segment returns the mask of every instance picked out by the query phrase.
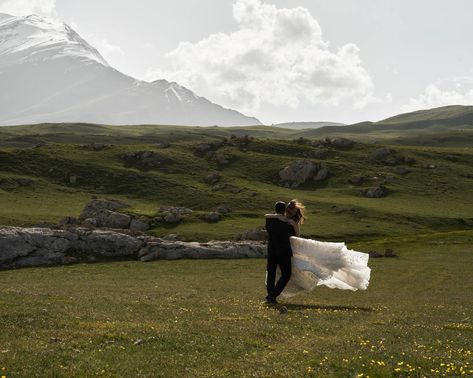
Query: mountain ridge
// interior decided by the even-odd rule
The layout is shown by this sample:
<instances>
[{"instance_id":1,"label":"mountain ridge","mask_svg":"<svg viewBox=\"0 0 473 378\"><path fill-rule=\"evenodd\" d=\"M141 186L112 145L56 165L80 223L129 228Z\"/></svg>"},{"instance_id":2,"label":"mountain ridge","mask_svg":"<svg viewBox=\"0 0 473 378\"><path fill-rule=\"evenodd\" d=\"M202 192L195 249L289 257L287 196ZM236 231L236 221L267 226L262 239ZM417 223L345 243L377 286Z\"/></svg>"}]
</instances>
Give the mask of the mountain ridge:
<instances>
[{"instance_id":1,"label":"mountain ridge","mask_svg":"<svg viewBox=\"0 0 473 378\"><path fill-rule=\"evenodd\" d=\"M258 119L246 116L234 110L225 108L193 93L188 89L176 83L160 80L149 83L124 74L109 65L96 49L87 43L82 37L66 24L47 18L34 15L23 17L18 17L1 14L0 24L0 108L5 110L0 115L0 125L12 125L41 123L82 122L116 125L133 124L158 124L212 126L245 126L262 124Z\"/></svg>"}]
</instances>

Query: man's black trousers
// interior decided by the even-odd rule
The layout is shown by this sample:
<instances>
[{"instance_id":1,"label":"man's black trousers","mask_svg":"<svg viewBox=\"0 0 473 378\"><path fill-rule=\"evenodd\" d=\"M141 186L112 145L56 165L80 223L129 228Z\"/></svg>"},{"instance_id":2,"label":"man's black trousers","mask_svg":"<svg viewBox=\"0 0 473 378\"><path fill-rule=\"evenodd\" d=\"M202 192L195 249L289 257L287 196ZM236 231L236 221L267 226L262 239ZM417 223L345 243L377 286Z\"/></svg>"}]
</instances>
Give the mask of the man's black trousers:
<instances>
[{"instance_id":1,"label":"man's black trousers","mask_svg":"<svg viewBox=\"0 0 473 378\"><path fill-rule=\"evenodd\" d=\"M290 279L291 275L291 256L288 254L283 255L272 253L268 254L267 263L267 281L266 283L268 296L266 297L269 299L276 299L281 293ZM281 271L281 276L276 284L275 282L276 272L278 265Z\"/></svg>"}]
</instances>

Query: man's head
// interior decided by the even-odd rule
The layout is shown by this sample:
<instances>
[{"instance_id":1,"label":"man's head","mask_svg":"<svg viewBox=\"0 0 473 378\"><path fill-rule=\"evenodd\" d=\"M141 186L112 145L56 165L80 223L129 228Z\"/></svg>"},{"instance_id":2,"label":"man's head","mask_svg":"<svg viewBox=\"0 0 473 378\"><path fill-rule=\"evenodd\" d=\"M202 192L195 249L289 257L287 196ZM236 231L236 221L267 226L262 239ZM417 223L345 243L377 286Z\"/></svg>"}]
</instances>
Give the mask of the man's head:
<instances>
[{"instance_id":1,"label":"man's head","mask_svg":"<svg viewBox=\"0 0 473 378\"><path fill-rule=\"evenodd\" d=\"M277 201L275 205L275 212L278 214L284 214L286 209L286 205L285 202L281 201Z\"/></svg>"}]
</instances>

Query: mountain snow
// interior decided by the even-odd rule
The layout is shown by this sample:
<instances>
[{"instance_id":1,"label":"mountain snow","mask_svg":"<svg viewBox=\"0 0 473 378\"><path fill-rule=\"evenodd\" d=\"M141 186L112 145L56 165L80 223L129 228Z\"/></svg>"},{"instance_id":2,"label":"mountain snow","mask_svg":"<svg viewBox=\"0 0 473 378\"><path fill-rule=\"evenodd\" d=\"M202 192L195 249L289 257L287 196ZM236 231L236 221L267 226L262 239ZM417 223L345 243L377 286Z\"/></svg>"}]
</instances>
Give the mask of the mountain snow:
<instances>
[{"instance_id":1,"label":"mountain snow","mask_svg":"<svg viewBox=\"0 0 473 378\"><path fill-rule=\"evenodd\" d=\"M148 124L245 126L261 124L256 118L248 117L236 111L224 108L211 102L176 83L171 83L165 80L158 80L151 83L135 79L120 72L110 66L95 48L91 46L66 24L44 17L33 15L25 17L16 17L0 13L0 125L30 124L48 122L84 122L110 124Z\"/></svg>"}]
</instances>

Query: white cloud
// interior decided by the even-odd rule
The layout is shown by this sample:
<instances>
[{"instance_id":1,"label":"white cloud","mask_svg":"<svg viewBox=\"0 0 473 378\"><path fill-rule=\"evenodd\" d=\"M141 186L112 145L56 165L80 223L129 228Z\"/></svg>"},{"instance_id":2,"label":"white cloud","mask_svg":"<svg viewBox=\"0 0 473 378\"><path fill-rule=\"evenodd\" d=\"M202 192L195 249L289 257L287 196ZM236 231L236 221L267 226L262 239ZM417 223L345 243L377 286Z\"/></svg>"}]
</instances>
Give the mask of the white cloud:
<instances>
[{"instance_id":1,"label":"white cloud","mask_svg":"<svg viewBox=\"0 0 473 378\"><path fill-rule=\"evenodd\" d=\"M300 7L289 9L283 9L259 0L236 0L233 7L233 14L238 26L237 30L228 34L221 33L213 34L196 43L183 42L174 50L167 54L172 69L164 70L149 70L146 76L148 80L162 78L176 81L213 100L227 106L250 112L258 110L262 104L281 105L297 108L302 100L307 100L314 104L337 104L348 99L355 107L361 107L376 100L373 93L373 81L361 62L358 48L355 44L349 43L336 49L331 48L329 42L323 40L321 26L307 9Z\"/></svg>"},{"instance_id":2,"label":"white cloud","mask_svg":"<svg viewBox=\"0 0 473 378\"><path fill-rule=\"evenodd\" d=\"M47 16L56 16L56 0L0 0L0 13L5 13L17 16L24 16L33 14L37 14Z\"/></svg>"},{"instance_id":3,"label":"white cloud","mask_svg":"<svg viewBox=\"0 0 473 378\"><path fill-rule=\"evenodd\" d=\"M403 111L412 111L422 109L431 108L449 105L473 105L473 76L468 76L464 77L461 77L449 79L430 84L425 89L417 98L410 98L408 104L403 106Z\"/></svg>"}]
</instances>

